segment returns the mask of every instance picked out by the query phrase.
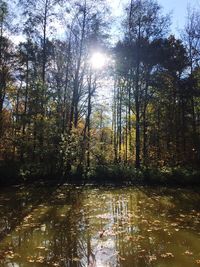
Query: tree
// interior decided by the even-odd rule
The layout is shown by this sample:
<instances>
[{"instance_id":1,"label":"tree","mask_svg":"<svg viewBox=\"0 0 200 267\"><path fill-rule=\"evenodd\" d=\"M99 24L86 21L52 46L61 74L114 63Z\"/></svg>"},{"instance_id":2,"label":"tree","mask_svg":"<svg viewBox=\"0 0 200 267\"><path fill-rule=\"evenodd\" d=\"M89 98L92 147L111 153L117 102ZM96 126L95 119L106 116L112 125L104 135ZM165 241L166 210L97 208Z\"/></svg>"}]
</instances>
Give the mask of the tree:
<instances>
[{"instance_id":1,"label":"tree","mask_svg":"<svg viewBox=\"0 0 200 267\"><path fill-rule=\"evenodd\" d=\"M200 29L199 25L200 21L200 10L193 8L189 5L187 12L187 19L185 27L182 33L182 37L186 47L189 60L190 72L191 77L194 76L195 71L199 68L200 52ZM193 140L193 148L195 151L199 151L199 146L198 121L198 115L196 111L198 110L199 101L199 97L196 97L196 95L192 95L190 99L192 114L192 118ZM200 158L200 153L197 152L197 156L199 160Z\"/></svg>"},{"instance_id":2,"label":"tree","mask_svg":"<svg viewBox=\"0 0 200 267\"><path fill-rule=\"evenodd\" d=\"M133 97L132 102L129 98L129 104L134 101L134 109L132 105L132 110L134 110L135 116L135 164L136 168L140 168L141 154L141 110L144 99L146 99L147 95L148 83L149 77L148 72L149 74L153 65L149 68L146 63L147 61L142 55L146 48L146 44L150 43L154 40L163 36L166 32L169 22L168 16L163 16L161 13L161 7L154 1L147 0L145 1L134 1L132 0L130 4L127 9L127 13L126 18L124 24L127 29L124 36L125 54L123 57L124 62L123 65L128 64L129 68L126 73L129 75L130 82L128 84L130 85L129 94L130 99L131 93ZM129 119L130 117L130 106L129 108ZM144 155L146 149L144 144ZM143 81L146 79L146 86ZM143 108L146 109L146 103ZM144 139L147 137L144 133ZM144 95L143 94L144 91L146 91ZM145 116L145 110L143 114ZM145 124L145 117L144 122ZM126 77L127 80L127 74Z\"/></svg>"}]
</instances>

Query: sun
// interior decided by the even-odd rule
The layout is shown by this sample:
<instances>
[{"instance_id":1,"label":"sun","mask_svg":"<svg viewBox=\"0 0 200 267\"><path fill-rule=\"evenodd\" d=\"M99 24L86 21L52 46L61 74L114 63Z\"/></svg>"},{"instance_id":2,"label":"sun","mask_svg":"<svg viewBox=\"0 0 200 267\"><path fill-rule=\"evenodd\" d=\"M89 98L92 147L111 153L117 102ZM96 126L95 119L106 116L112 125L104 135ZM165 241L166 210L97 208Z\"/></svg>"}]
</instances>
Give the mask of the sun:
<instances>
[{"instance_id":1,"label":"sun","mask_svg":"<svg viewBox=\"0 0 200 267\"><path fill-rule=\"evenodd\" d=\"M92 67L92 68L96 69L100 69L104 67L106 62L106 58L105 55L99 52L94 52L96 53L93 53L90 59L90 63Z\"/></svg>"}]
</instances>

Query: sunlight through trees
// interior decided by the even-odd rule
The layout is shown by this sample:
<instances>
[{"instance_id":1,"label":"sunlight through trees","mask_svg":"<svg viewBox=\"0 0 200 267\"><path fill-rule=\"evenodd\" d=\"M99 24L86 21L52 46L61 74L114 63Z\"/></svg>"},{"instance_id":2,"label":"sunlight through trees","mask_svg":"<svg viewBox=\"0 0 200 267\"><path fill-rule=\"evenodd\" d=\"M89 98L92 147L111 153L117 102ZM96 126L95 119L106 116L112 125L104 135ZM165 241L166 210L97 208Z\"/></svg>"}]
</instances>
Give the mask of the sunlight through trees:
<instances>
[{"instance_id":1,"label":"sunlight through trees","mask_svg":"<svg viewBox=\"0 0 200 267\"><path fill-rule=\"evenodd\" d=\"M76 173L80 176L89 177L98 166L126 166L136 168L189 167L198 168L200 161L200 89L199 85L200 71L199 67L200 39L199 16L200 10L188 9L188 17L180 39L169 33L170 17L164 14L160 5L154 0L131 0L126 4L120 30L120 39L113 44L112 27L117 24L112 18L107 1L96 0L73 1L51 0L20 0L16 2L16 9L12 9L14 2L0 0L0 156L2 173L7 169L13 170L12 176L27 178L31 177L68 175ZM14 36L23 41L16 44Z\"/></svg>"}]
</instances>

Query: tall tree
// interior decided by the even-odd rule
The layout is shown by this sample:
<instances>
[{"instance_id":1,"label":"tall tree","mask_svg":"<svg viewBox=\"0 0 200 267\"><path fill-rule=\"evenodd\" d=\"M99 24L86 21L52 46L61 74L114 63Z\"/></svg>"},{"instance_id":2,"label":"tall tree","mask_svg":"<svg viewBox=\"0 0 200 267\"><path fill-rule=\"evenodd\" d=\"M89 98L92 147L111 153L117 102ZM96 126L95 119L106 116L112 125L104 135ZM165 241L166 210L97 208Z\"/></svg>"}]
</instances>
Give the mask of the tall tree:
<instances>
[{"instance_id":1,"label":"tall tree","mask_svg":"<svg viewBox=\"0 0 200 267\"><path fill-rule=\"evenodd\" d=\"M156 1L151 0L147 0L143 1L137 0L138 1L131 0L131 2L126 9L127 13L126 18L124 23L125 29L124 43L126 44L125 54L123 59L128 62L129 70L128 68L127 72L131 80L129 83L130 87L129 98L132 93L133 99L129 103L134 101L134 109L132 105L132 110L134 110L135 116L135 164L136 168L140 168L141 158L141 110L143 101L146 101L147 92L148 84L147 86L148 78L148 73L152 70L149 68L145 68L145 61L144 56L142 59L143 50L145 49L144 44L149 43L154 39L162 37L166 32L167 28L169 24L169 17L161 15L161 8ZM143 97L143 93L146 89L146 92ZM144 80L146 76L146 86ZM143 138L146 138L145 133ZM146 113L144 111L143 115Z\"/></svg>"}]
</instances>

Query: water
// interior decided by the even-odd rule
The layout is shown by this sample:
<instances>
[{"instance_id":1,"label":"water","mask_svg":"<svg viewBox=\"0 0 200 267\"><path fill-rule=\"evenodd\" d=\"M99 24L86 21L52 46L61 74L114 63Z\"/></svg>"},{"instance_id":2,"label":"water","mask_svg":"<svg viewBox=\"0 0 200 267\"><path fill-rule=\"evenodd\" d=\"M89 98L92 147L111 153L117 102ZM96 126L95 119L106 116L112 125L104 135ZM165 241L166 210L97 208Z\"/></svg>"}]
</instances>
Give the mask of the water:
<instances>
[{"instance_id":1,"label":"water","mask_svg":"<svg viewBox=\"0 0 200 267\"><path fill-rule=\"evenodd\" d=\"M200 195L198 191L179 189L132 187L125 188L106 188L80 187L65 185L59 188L55 188L43 185L44 186L12 187L4 190L0 194L0 266L11 267L71 266L76 267L80 266L101 267L111 266L134 267L144 267L148 266L159 267L191 267L200 265Z\"/></svg>"}]
</instances>

